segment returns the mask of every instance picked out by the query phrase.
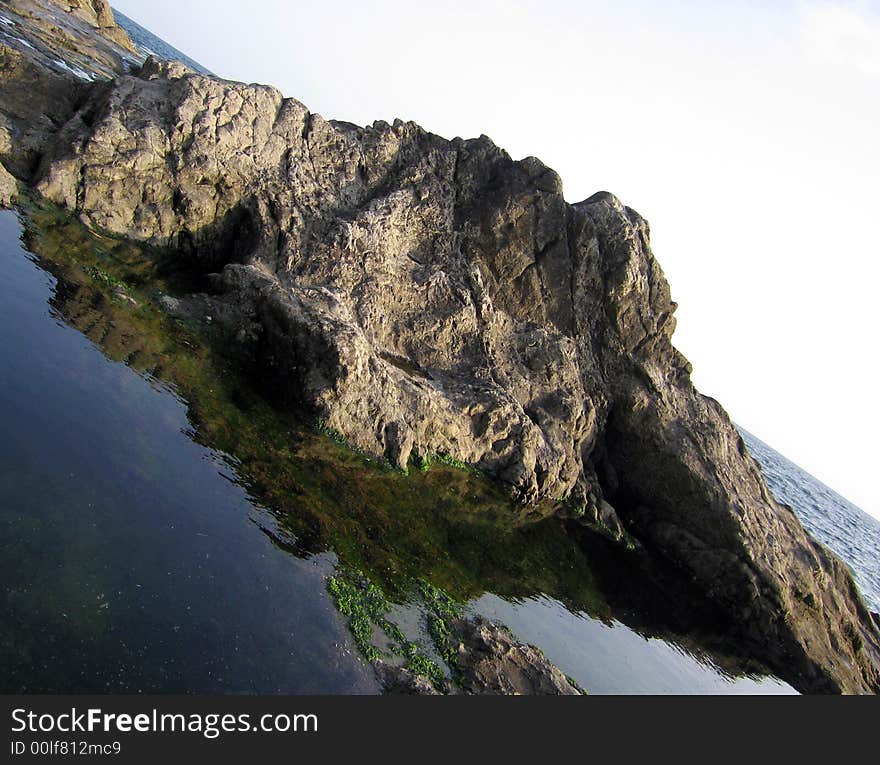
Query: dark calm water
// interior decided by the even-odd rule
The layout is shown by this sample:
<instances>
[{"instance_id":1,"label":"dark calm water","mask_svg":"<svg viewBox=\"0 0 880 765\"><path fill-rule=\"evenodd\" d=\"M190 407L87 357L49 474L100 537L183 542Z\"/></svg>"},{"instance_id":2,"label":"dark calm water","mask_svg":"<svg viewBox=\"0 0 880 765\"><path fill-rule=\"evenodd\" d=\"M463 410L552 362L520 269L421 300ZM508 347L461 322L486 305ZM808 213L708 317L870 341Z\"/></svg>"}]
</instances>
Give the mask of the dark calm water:
<instances>
[{"instance_id":1,"label":"dark calm water","mask_svg":"<svg viewBox=\"0 0 880 765\"><path fill-rule=\"evenodd\" d=\"M117 10L113 9L114 16L118 25L124 29L135 44L146 55L161 59L181 61L195 71L205 74L212 74L207 69L175 48L153 34Z\"/></svg>"},{"instance_id":2,"label":"dark calm water","mask_svg":"<svg viewBox=\"0 0 880 765\"><path fill-rule=\"evenodd\" d=\"M812 535L836 553L849 567L870 609L880 613L880 521L866 513L742 428L741 433L755 459L759 462L768 485L778 499L793 508L804 526Z\"/></svg>"},{"instance_id":3,"label":"dark calm water","mask_svg":"<svg viewBox=\"0 0 880 765\"><path fill-rule=\"evenodd\" d=\"M0 220L0 423L0 692L124 692L371 693L379 690L371 670L360 661L346 629L326 594L325 578L338 564L333 550L293 554L274 544L253 521L264 521L265 512L241 486L226 456L195 442L185 399L155 378L109 358L58 311L61 284L20 244L21 225L13 212L4 211ZM727 669L701 649L630 627L614 615L601 618L542 590L540 583L556 561L539 559L533 568L537 582L519 596L502 595L490 583L467 605L510 626L519 637L540 646L564 671L593 693L791 693L791 688L780 681ZM496 581L497 566L469 541L467 550L454 549L457 537L444 531L434 560L424 558L426 573L450 560L486 568L486 582ZM424 634L424 616L415 605L397 604L394 617L409 634Z\"/></svg>"}]
</instances>

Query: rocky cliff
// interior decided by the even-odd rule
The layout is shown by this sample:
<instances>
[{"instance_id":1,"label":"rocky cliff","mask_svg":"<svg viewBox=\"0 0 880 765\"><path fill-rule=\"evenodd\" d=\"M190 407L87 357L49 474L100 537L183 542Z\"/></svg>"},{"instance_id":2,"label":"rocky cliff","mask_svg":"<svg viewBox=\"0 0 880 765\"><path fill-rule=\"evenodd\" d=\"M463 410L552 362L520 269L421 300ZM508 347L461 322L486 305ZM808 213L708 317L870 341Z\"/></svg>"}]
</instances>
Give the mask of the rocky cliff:
<instances>
[{"instance_id":1,"label":"rocky cliff","mask_svg":"<svg viewBox=\"0 0 880 765\"><path fill-rule=\"evenodd\" d=\"M648 222L607 192L568 205L558 175L533 157L516 162L487 138L445 140L407 121L363 127L326 120L271 88L196 75L179 65L149 61L140 71L83 88L65 114L20 146L15 137L27 133L26 117L7 114L10 168L46 197L74 212L97 230L155 245L207 277L213 289L182 304L224 328L232 345L254 362L286 403L401 468L441 455L477 466L502 482L523 502L557 502L559 511L634 537L686 570L703 592L729 614L741 639L754 646L771 666L804 691L880 691L880 635L843 564L806 534L790 509L776 503L723 408L693 389L688 362L672 347L675 302L650 248ZM0 104L12 103L21 81L4 81ZM24 151L38 152L27 168L13 160Z\"/></svg>"}]
</instances>

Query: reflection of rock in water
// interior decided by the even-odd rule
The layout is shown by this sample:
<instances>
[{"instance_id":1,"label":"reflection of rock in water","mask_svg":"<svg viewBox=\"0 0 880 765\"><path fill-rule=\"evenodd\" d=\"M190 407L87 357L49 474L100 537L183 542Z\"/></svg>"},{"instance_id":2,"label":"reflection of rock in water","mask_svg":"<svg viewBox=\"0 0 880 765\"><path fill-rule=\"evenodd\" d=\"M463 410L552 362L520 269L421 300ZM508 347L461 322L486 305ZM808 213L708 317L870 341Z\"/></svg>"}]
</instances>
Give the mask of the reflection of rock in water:
<instances>
[{"instance_id":1,"label":"reflection of rock in water","mask_svg":"<svg viewBox=\"0 0 880 765\"><path fill-rule=\"evenodd\" d=\"M507 628L479 617L458 619L449 625L456 644L452 662L456 688L465 694L482 695L581 695L582 691L545 657L540 650L517 640ZM428 680L405 667L395 666L382 662L378 669L380 678L389 692L419 695L433 695L438 692Z\"/></svg>"},{"instance_id":2,"label":"reflection of rock in water","mask_svg":"<svg viewBox=\"0 0 880 765\"><path fill-rule=\"evenodd\" d=\"M672 347L675 303L650 247L648 223L605 191L572 206L565 201L559 176L534 158L515 162L487 138L447 141L411 123L375 123L367 128L326 120L269 87L237 84L191 73L183 65L150 62L108 84L76 84L78 96L56 105L57 83L33 72L36 63L3 70L1 103L45 102L58 112L56 120L5 108L7 167L96 228L162 248L204 273L219 271L207 296L213 328L249 357L292 406L320 419L329 433L402 469L433 456L478 465L526 503L546 502L619 536L623 530L679 566L749 648L800 688L815 691L864 691L880 689L880 636L843 565L806 535L793 513L774 502L754 461L720 405L696 393L689 379L690 364ZM362 529L371 544L378 530Z\"/></svg>"}]
</instances>

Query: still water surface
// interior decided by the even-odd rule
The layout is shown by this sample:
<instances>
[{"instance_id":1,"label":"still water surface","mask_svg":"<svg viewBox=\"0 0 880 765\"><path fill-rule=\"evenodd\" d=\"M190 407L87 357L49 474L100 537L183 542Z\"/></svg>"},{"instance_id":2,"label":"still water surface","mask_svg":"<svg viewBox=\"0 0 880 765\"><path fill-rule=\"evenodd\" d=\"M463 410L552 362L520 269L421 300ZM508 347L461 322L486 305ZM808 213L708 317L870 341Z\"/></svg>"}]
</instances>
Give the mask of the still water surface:
<instances>
[{"instance_id":1,"label":"still water surface","mask_svg":"<svg viewBox=\"0 0 880 765\"><path fill-rule=\"evenodd\" d=\"M309 552L285 549L260 529L272 525L267 512L242 484L229 456L196 441L187 401L175 388L108 356L65 318L61 296L66 286L22 246L20 220L9 211L0 212L0 420L0 687L1 692L373 693L380 690L370 668L360 660L348 632L327 594L325 581L340 561L332 543L312 540ZM465 560L474 571L484 565L490 574L470 573L469 607L508 624L519 637L536 645L589 692L784 693L792 689L775 678L744 676L720 668L708 653L628 627L612 613L597 614L556 592L541 591L549 562L535 563L535 584L517 582L518 594L497 583L504 573L472 538L444 527L435 561L423 557L426 575ZM401 625L424 638L423 616L417 605L401 602L395 608ZM532 529L512 530L508 543L539 551ZM376 534L376 550L396 543ZM432 530L441 521L419 520Z\"/></svg>"}]
</instances>

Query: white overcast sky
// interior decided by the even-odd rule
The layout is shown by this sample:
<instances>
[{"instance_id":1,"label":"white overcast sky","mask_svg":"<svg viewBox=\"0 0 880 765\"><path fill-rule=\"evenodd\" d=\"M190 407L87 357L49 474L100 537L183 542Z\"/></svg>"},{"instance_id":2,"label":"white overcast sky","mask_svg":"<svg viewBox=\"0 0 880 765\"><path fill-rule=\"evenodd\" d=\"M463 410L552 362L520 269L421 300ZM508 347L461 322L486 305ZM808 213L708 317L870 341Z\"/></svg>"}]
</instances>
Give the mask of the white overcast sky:
<instances>
[{"instance_id":1,"label":"white overcast sky","mask_svg":"<svg viewBox=\"0 0 880 765\"><path fill-rule=\"evenodd\" d=\"M401 116L445 137L488 135L515 158L535 155L561 174L567 200L576 202L601 189L611 191L651 221L653 247L680 306L675 343L692 362L698 388L721 401L733 419L867 511L880 517L877 311L880 300L880 0L856 2L781 0L770 2L523 0L304 2L276 0L115 0L114 6L221 77L271 84L325 116L363 124Z\"/></svg>"}]
</instances>

